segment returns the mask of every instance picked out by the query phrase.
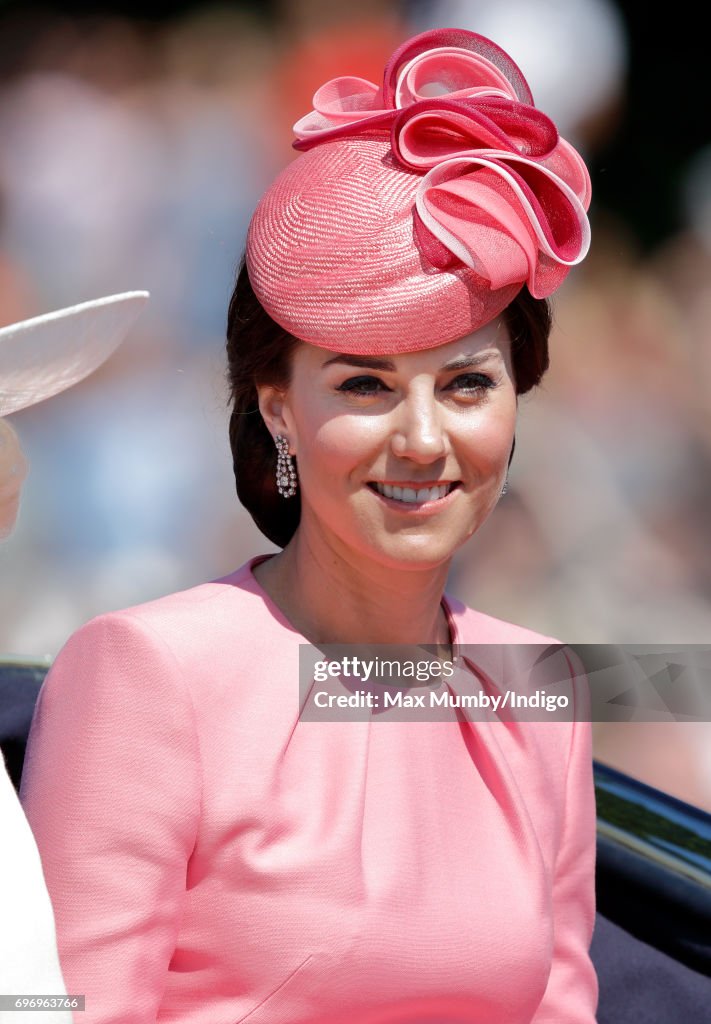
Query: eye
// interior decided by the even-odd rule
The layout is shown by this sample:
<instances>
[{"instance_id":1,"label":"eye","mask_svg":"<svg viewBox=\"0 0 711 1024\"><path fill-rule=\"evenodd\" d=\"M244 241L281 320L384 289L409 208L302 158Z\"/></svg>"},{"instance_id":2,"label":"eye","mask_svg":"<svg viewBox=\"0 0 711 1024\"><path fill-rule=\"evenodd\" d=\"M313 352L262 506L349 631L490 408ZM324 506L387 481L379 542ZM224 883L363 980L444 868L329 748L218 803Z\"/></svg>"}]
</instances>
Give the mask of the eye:
<instances>
[{"instance_id":1,"label":"eye","mask_svg":"<svg viewBox=\"0 0 711 1024\"><path fill-rule=\"evenodd\" d=\"M480 394L497 386L497 382L484 373L462 373L452 380L448 386L449 389L456 390L466 394Z\"/></svg>"},{"instance_id":2,"label":"eye","mask_svg":"<svg viewBox=\"0 0 711 1024\"><path fill-rule=\"evenodd\" d=\"M360 376L349 378L335 389L348 394L368 396L374 395L381 389L386 391L390 390L376 377L367 375L360 375Z\"/></svg>"}]
</instances>

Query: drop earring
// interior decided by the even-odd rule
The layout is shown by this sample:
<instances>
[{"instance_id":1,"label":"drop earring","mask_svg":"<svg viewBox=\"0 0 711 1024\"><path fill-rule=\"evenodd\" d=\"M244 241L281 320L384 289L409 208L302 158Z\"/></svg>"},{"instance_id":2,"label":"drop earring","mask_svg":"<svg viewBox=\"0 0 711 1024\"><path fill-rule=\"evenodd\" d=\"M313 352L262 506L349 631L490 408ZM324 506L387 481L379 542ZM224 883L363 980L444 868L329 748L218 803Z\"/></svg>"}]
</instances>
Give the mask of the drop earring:
<instances>
[{"instance_id":1,"label":"drop earring","mask_svg":"<svg viewBox=\"0 0 711 1024\"><path fill-rule=\"evenodd\" d=\"M289 498L295 495L297 488L297 475L292 456L289 452L289 442L285 436L278 434L274 438L277 449L276 482L277 490L282 497Z\"/></svg>"}]
</instances>

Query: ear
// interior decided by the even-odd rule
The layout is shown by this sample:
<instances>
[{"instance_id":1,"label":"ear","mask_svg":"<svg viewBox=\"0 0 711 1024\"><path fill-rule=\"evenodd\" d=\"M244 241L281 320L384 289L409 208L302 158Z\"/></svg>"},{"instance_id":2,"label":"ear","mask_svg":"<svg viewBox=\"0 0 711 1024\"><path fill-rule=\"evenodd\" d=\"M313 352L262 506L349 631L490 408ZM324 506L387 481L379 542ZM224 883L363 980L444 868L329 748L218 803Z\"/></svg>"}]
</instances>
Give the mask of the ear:
<instances>
[{"instance_id":1,"label":"ear","mask_svg":"<svg viewBox=\"0 0 711 1024\"><path fill-rule=\"evenodd\" d=\"M513 456L515 449L516 441L516 437L514 433L513 441L509 456L507 468L510 467Z\"/></svg>"},{"instance_id":2,"label":"ear","mask_svg":"<svg viewBox=\"0 0 711 1024\"><path fill-rule=\"evenodd\" d=\"M273 438L280 434L287 437L291 443L293 437L293 431L290 417L286 401L286 392L272 385L257 385L258 406L265 423Z\"/></svg>"}]
</instances>

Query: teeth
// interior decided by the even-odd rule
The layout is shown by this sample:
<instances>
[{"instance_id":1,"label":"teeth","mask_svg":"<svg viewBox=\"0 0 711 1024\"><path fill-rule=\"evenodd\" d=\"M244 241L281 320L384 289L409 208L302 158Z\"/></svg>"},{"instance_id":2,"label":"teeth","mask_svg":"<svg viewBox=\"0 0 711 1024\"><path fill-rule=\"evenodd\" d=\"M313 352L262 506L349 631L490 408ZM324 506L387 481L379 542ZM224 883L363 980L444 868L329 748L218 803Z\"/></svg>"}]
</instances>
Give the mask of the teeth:
<instances>
[{"instance_id":1,"label":"teeth","mask_svg":"<svg viewBox=\"0 0 711 1024\"><path fill-rule=\"evenodd\" d=\"M453 485L445 484L429 488L425 487L416 490L411 487L403 488L395 485L383 484L375 481L374 486L378 492L387 497L402 501L406 503L422 503L428 501L439 500L447 495Z\"/></svg>"}]
</instances>

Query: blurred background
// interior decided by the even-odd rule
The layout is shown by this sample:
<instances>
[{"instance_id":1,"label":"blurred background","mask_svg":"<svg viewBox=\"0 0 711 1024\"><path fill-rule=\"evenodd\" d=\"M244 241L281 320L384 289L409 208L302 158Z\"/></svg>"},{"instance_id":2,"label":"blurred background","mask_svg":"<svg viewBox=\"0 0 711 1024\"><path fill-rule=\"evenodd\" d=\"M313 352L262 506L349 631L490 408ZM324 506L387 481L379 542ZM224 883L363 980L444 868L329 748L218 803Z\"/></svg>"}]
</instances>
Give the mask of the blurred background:
<instances>
[{"instance_id":1,"label":"blurred background","mask_svg":"<svg viewBox=\"0 0 711 1024\"><path fill-rule=\"evenodd\" d=\"M647 3L617 0L271 0L211 5L145 1L139 5L0 3L0 324L106 294L146 287L153 297L129 339L104 368L79 387L12 419L31 463L18 528L0 551L0 653L53 656L75 628L92 616L228 573L254 554L273 549L236 503L228 442L223 357L226 310L251 211L270 179L293 155L290 129L322 82L346 72L379 82L386 57L409 35L435 26L466 27L497 40L524 69L536 101L587 159L593 181L592 253L556 295L550 371L541 387L523 399L508 491L494 514L454 562L448 590L477 608L573 643L706 644L711 641L711 161L706 40L694 26L698 8L681 0L654 22ZM595 725L598 758L711 810L711 725L663 722Z\"/></svg>"}]
</instances>

